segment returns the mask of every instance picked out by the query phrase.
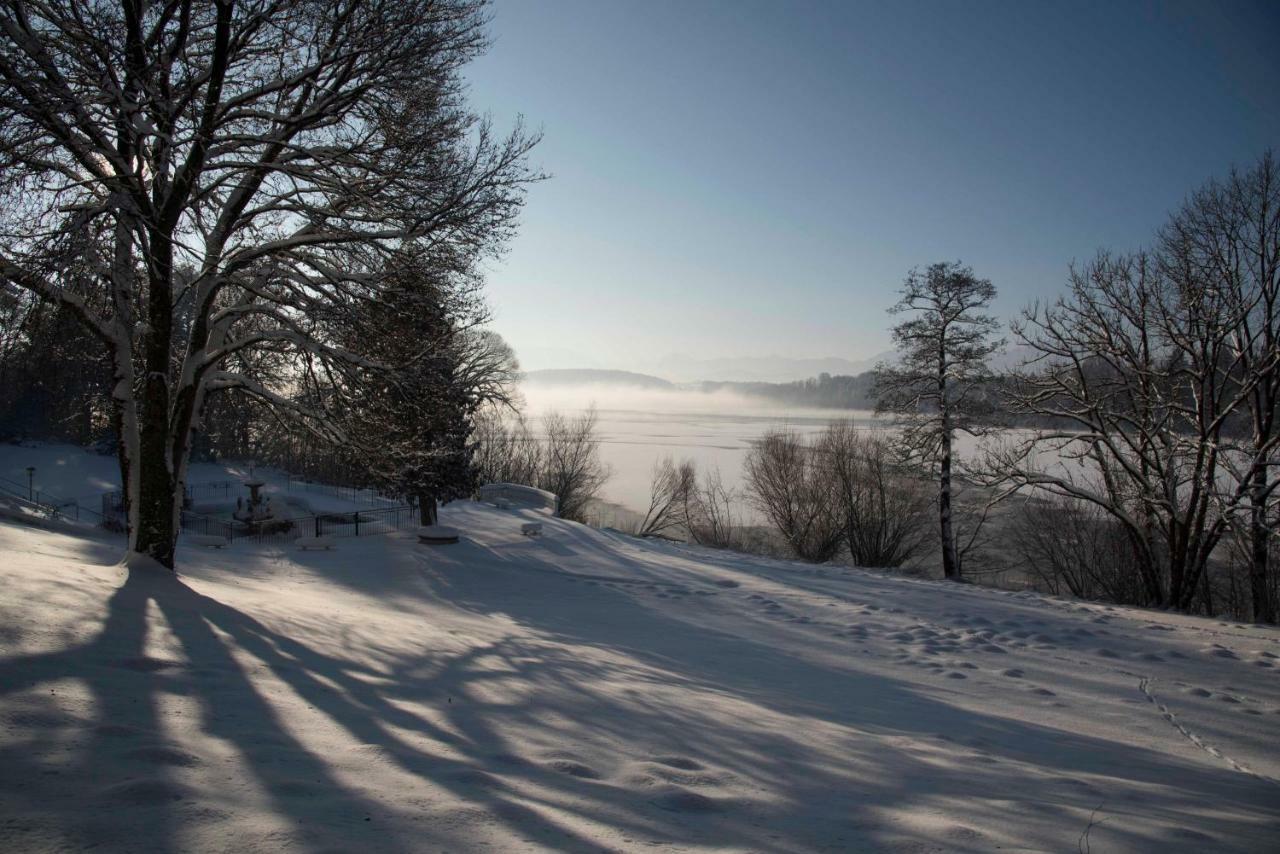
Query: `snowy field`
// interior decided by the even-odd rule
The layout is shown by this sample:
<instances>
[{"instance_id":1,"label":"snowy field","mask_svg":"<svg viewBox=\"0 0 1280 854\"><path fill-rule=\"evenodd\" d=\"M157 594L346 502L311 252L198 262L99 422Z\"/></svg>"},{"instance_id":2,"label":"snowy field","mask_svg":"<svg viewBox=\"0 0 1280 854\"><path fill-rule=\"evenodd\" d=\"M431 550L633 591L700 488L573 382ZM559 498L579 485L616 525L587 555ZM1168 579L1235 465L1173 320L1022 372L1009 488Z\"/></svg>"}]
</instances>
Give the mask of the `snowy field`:
<instances>
[{"instance_id":1,"label":"snowy field","mask_svg":"<svg viewBox=\"0 0 1280 854\"><path fill-rule=\"evenodd\" d=\"M1272 629L753 558L625 537L551 519L540 541L519 535L520 513L455 502L443 516L465 533L460 545L424 548L404 534L341 540L333 553L240 545L218 552L180 546L181 578L127 574L117 566L120 541L0 524L0 851L609 851L1276 851L1280 840L1280 635Z\"/></svg>"}]
</instances>

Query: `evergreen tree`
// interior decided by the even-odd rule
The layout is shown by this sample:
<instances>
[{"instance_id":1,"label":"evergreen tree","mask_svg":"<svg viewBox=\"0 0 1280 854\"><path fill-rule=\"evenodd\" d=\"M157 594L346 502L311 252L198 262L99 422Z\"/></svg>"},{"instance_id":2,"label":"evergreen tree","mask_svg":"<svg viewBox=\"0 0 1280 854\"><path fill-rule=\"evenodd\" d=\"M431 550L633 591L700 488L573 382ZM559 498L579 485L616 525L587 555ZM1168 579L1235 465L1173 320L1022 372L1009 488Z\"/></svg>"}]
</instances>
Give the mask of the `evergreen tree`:
<instances>
[{"instance_id":1,"label":"evergreen tree","mask_svg":"<svg viewBox=\"0 0 1280 854\"><path fill-rule=\"evenodd\" d=\"M971 268L945 261L908 274L899 301L889 312L911 314L893 328L893 338L898 350L898 362L877 368L878 411L896 413L901 429L898 441L908 459L930 466L938 477L938 508L944 577L960 580L964 555L976 540L977 527L962 542L953 520L953 446L957 431L976 435L983 432L990 405L979 389L991 379L986 360L1004 345L993 337L999 322L984 312L997 293L990 280L976 278Z\"/></svg>"}]
</instances>

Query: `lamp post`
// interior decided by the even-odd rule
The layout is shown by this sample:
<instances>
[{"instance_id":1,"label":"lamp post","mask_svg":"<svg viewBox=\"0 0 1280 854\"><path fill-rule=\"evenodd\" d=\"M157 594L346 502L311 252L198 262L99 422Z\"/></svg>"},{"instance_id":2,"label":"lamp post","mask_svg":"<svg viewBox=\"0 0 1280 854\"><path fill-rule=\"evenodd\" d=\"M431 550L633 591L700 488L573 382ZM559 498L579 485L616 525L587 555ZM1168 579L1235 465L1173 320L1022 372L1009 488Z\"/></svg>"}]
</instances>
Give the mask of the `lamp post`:
<instances>
[{"instance_id":1,"label":"lamp post","mask_svg":"<svg viewBox=\"0 0 1280 854\"><path fill-rule=\"evenodd\" d=\"M34 466L29 466L25 469L28 475L29 496L29 501L34 502L33 476L36 470Z\"/></svg>"}]
</instances>

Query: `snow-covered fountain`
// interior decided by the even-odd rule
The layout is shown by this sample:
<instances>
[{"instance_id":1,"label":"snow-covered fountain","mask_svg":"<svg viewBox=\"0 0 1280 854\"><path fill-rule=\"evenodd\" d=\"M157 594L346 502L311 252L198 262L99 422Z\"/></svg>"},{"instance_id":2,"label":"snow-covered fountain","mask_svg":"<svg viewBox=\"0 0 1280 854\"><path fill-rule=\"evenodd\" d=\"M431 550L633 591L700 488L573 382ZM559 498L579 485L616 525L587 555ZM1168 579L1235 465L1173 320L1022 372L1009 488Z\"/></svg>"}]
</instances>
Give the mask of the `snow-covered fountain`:
<instances>
[{"instance_id":1,"label":"snow-covered fountain","mask_svg":"<svg viewBox=\"0 0 1280 854\"><path fill-rule=\"evenodd\" d=\"M232 514L237 521L248 524L263 522L274 518L274 512L270 498L263 497L261 490L265 483L256 479L247 481L243 485L249 489L250 494L247 503L241 496L236 499L236 508Z\"/></svg>"}]
</instances>

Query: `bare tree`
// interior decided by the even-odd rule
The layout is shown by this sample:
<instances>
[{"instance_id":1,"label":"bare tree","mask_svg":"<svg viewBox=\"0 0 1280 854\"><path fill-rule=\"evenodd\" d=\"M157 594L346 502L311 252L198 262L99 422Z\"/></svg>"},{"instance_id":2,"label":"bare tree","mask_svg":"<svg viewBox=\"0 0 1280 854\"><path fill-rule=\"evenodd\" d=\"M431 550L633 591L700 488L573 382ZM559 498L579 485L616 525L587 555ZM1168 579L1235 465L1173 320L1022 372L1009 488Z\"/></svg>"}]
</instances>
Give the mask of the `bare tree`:
<instances>
[{"instance_id":1,"label":"bare tree","mask_svg":"<svg viewBox=\"0 0 1280 854\"><path fill-rule=\"evenodd\" d=\"M1224 467L1224 431L1234 413L1242 411L1249 385L1234 381L1230 343L1233 312L1228 296L1200 282L1169 274L1169 265L1145 252L1123 257L1102 253L1089 265L1071 270L1071 293L1050 307L1032 306L1014 326L1015 335L1040 355L1038 365L1011 388L1009 403L1016 413L1048 416L1063 426L1034 432L992 464L1009 483L1096 505L1122 526L1131 543L1149 604L1187 609L1192 603L1232 514L1248 491L1245 482L1231 482Z\"/></svg>"},{"instance_id":2,"label":"bare tree","mask_svg":"<svg viewBox=\"0 0 1280 854\"><path fill-rule=\"evenodd\" d=\"M792 431L776 430L768 432L752 445L745 462L747 488L757 507L770 521L797 556L807 561L824 562L836 555L841 539L840 515L837 510L835 484L829 466L803 437Z\"/></svg>"},{"instance_id":3,"label":"bare tree","mask_svg":"<svg viewBox=\"0 0 1280 854\"><path fill-rule=\"evenodd\" d=\"M986 388L990 375L987 360L1004 345L993 337L999 323L984 312L997 293L991 281L977 278L971 269L956 263L936 263L923 270L912 270L891 313L911 313L911 317L894 326L893 337L898 349L898 362L877 367L876 384L878 411L895 413L900 431L898 442L908 460L928 466L938 477L938 508L944 577L959 581L965 555L977 541L981 523L965 535L955 530L953 503L954 440L958 431L980 436L987 428L983 417L991 410Z\"/></svg>"},{"instance_id":4,"label":"bare tree","mask_svg":"<svg viewBox=\"0 0 1280 854\"><path fill-rule=\"evenodd\" d=\"M881 434L859 430L852 422L834 422L822 436L819 445L834 478L844 540L854 564L863 567L899 567L919 554L928 542L927 524L932 502L924 483L901 470L891 438Z\"/></svg>"},{"instance_id":5,"label":"bare tree","mask_svg":"<svg viewBox=\"0 0 1280 854\"><path fill-rule=\"evenodd\" d=\"M705 471L700 479L687 494L687 501L684 513L685 526L693 542L718 548L727 548L736 545L740 520L734 510L740 499L737 491L725 486L720 469L713 467Z\"/></svg>"},{"instance_id":6,"label":"bare tree","mask_svg":"<svg viewBox=\"0 0 1280 854\"><path fill-rule=\"evenodd\" d=\"M480 483L511 483L534 486L540 482L543 468L543 446L520 411L510 412L503 407L488 406L479 413L474 423L473 438L476 444L475 458Z\"/></svg>"},{"instance_id":7,"label":"bare tree","mask_svg":"<svg viewBox=\"0 0 1280 854\"><path fill-rule=\"evenodd\" d=\"M128 518L129 550L172 568L178 515L191 444L210 391L232 389L308 419L317 430L333 429L324 412L304 407L289 391L308 371L340 371L361 358L326 341L323 330L358 302L377 298L380 259L412 242L473 257L490 252L512 230L529 174L524 161L535 139L519 129L503 139L464 108L460 68L485 47L483 6L474 0L234 0L111 3L98 0L20 0L0 8L0 279L72 310L112 357L113 405ZM268 384L230 368L235 353L267 347L289 357L295 373Z\"/></svg>"},{"instance_id":8,"label":"bare tree","mask_svg":"<svg viewBox=\"0 0 1280 854\"><path fill-rule=\"evenodd\" d=\"M645 537L663 533L682 524L686 518L690 497L697 487L696 471L693 461L686 460L677 465L669 454L656 462L652 470L649 506L637 530L638 536Z\"/></svg>"},{"instance_id":9,"label":"bare tree","mask_svg":"<svg viewBox=\"0 0 1280 854\"><path fill-rule=\"evenodd\" d=\"M541 470L538 486L558 496L558 513L561 517L575 521L585 521L587 508L611 475L610 468L599 459L600 441L596 433L598 418L594 408L572 419L556 412L549 413L543 417L544 445Z\"/></svg>"},{"instance_id":10,"label":"bare tree","mask_svg":"<svg viewBox=\"0 0 1280 854\"><path fill-rule=\"evenodd\" d=\"M1224 298L1219 321L1227 333L1224 358L1225 382L1245 390L1239 401L1242 426L1226 431L1230 451L1221 457L1237 481L1247 484L1246 500L1238 515L1248 516L1239 526L1248 530L1249 575L1254 619L1264 622L1277 621L1269 561L1271 534L1266 520L1280 480L1274 473L1280 462L1280 176L1273 153L1267 152L1252 169L1242 172L1233 169L1224 181L1211 181L1189 199L1160 233L1160 254L1168 275L1187 291L1211 290Z\"/></svg>"},{"instance_id":11,"label":"bare tree","mask_svg":"<svg viewBox=\"0 0 1280 854\"><path fill-rule=\"evenodd\" d=\"M1049 495L1029 495L1011 513L1009 543L1031 575L1039 580L1044 589L1053 594L1069 594L1083 598L1101 598L1123 604L1143 604L1147 599L1139 565L1140 557L1124 527L1096 504L1078 499Z\"/></svg>"},{"instance_id":12,"label":"bare tree","mask_svg":"<svg viewBox=\"0 0 1280 854\"><path fill-rule=\"evenodd\" d=\"M458 350L457 380L460 384L472 390L478 404L508 411L515 411L522 401L517 388L520 373L519 364L514 352L501 335L491 329L468 325L459 330L456 346ZM482 316L485 321L489 320L487 312Z\"/></svg>"}]
</instances>

